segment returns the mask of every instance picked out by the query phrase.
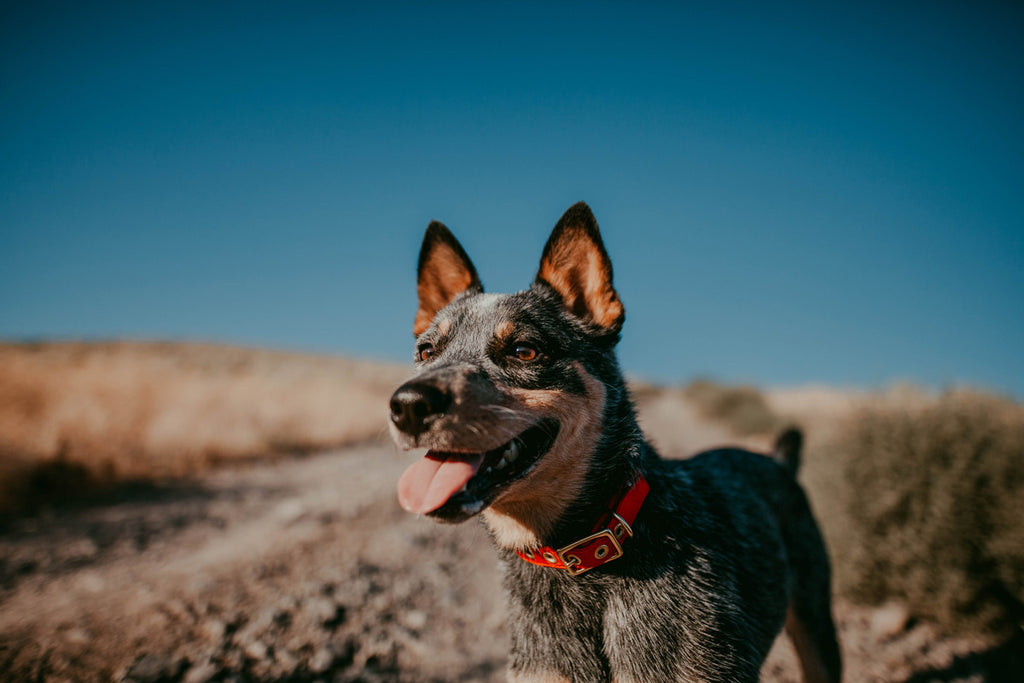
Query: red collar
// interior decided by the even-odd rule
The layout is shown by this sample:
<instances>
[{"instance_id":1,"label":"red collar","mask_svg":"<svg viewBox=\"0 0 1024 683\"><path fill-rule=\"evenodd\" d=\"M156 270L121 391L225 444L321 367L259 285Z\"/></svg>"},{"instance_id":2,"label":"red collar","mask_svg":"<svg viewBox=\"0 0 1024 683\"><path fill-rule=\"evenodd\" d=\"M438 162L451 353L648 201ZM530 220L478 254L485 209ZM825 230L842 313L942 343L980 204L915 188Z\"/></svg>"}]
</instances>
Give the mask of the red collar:
<instances>
[{"instance_id":1,"label":"red collar","mask_svg":"<svg viewBox=\"0 0 1024 683\"><path fill-rule=\"evenodd\" d=\"M637 473L635 477L620 490L609 506L608 510L594 527L594 533L557 550L546 545L533 551L515 551L523 560L536 565L567 570L571 575L576 576L620 557L624 554L623 546L627 538L633 536L632 525L649 491L649 485L641 474Z\"/></svg>"}]
</instances>

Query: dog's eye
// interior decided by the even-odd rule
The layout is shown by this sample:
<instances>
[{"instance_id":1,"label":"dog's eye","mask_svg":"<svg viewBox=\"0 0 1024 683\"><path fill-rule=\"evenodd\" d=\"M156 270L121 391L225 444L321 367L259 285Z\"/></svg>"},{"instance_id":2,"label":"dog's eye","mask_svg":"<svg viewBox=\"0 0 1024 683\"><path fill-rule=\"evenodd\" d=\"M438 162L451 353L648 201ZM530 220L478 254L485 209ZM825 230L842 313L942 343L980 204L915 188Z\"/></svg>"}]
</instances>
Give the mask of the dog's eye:
<instances>
[{"instance_id":1,"label":"dog's eye","mask_svg":"<svg viewBox=\"0 0 1024 683\"><path fill-rule=\"evenodd\" d=\"M521 361L531 361L537 359L538 353L535 348L522 344L518 344L514 350L514 355Z\"/></svg>"},{"instance_id":2,"label":"dog's eye","mask_svg":"<svg viewBox=\"0 0 1024 683\"><path fill-rule=\"evenodd\" d=\"M430 359L434 356L435 351L432 345L427 344L419 348L418 351L417 356L420 361L426 361Z\"/></svg>"}]
</instances>

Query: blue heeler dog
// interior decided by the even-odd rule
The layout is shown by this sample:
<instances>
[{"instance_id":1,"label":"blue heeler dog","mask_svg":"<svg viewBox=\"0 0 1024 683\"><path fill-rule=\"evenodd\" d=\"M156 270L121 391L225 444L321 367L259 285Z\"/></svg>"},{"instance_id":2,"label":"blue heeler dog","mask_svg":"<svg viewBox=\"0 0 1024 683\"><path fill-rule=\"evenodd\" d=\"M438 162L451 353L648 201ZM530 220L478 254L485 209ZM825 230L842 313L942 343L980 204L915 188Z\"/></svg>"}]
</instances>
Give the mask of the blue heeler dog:
<instances>
[{"instance_id":1,"label":"blue heeler dog","mask_svg":"<svg viewBox=\"0 0 1024 683\"><path fill-rule=\"evenodd\" d=\"M512 294L485 294L472 262L448 229L436 221L427 228L419 258L415 376L396 390L390 402L392 435L399 447L429 449L400 479L397 493L404 509L450 523L482 515L503 561L512 641L508 675L511 681L635 682L672 681L756 682L765 657L783 626L793 641L807 682L835 683L841 679L840 653L831 614L829 562L824 544L796 475L802 438L796 429L779 436L773 457L735 449L717 449L682 461L662 460L642 435L614 351L624 320L624 308L612 284L612 269L591 210L582 202L570 208L555 227L545 247L536 278L528 290Z\"/></svg>"}]
</instances>

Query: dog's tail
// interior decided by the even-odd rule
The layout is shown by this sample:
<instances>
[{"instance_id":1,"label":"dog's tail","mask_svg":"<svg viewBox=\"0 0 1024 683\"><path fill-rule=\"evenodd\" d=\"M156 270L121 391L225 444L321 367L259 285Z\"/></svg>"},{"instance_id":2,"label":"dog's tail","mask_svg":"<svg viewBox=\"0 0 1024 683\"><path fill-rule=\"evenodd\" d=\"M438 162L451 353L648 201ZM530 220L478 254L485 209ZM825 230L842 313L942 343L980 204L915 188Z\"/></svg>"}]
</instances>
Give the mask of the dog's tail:
<instances>
[{"instance_id":1,"label":"dog's tail","mask_svg":"<svg viewBox=\"0 0 1024 683\"><path fill-rule=\"evenodd\" d=\"M796 476L801 463L801 453L804 439L801 430L794 426L784 430L776 439L773 451L774 456L788 469L793 476Z\"/></svg>"}]
</instances>

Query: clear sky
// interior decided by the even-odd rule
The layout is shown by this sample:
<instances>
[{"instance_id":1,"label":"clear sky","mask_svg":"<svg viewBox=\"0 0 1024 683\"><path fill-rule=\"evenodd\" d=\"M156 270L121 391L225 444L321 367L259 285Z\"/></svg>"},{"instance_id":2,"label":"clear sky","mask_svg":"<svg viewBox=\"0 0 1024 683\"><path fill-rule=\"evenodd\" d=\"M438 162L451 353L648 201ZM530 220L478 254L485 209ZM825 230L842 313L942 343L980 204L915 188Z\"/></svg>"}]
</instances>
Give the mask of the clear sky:
<instances>
[{"instance_id":1,"label":"clear sky","mask_svg":"<svg viewBox=\"0 0 1024 683\"><path fill-rule=\"evenodd\" d=\"M1024 12L1018 3L701 3L428 3L82 3L4 3L0 12L0 338L157 338L192 339L410 360L416 257L427 221L441 219L460 237L490 291L524 289L533 277L546 235L568 205L585 199L598 217L628 315L620 355L625 371L669 383L701 376L773 386L812 383L873 387L908 379L936 388L967 383L1024 396Z\"/></svg>"}]
</instances>

